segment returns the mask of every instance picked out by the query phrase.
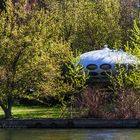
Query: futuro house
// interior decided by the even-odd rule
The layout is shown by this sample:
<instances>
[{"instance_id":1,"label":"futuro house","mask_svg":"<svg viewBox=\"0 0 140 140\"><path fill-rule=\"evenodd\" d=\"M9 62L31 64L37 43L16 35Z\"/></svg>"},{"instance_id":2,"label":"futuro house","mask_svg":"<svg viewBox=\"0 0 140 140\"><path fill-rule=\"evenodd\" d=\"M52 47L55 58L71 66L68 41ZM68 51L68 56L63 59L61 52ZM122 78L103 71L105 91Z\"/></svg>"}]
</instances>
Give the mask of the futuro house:
<instances>
[{"instance_id":1,"label":"futuro house","mask_svg":"<svg viewBox=\"0 0 140 140\"><path fill-rule=\"evenodd\" d=\"M101 49L103 50L98 50L87 52L83 54L80 56L80 60L79 64L83 66L85 71L88 72L89 76L96 81L106 82L106 80L110 74L113 75L115 75L117 71L117 65L122 66L127 69L126 71L130 70L128 69L133 69L137 67L138 63L140 63L140 60L134 56L127 53L121 50L113 50L106 47L107 48Z\"/></svg>"}]
</instances>

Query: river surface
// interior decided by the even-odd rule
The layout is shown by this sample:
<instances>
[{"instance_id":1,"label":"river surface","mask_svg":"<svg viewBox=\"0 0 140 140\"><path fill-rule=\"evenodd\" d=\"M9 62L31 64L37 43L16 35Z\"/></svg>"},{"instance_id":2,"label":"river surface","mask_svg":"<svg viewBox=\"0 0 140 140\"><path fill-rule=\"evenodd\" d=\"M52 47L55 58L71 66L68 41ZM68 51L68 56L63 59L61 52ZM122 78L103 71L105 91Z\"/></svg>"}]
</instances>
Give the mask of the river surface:
<instances>
[{"instance_id":1,"label":"river surface","mask_svg":"<svg viewBox=\"0 0 140 140\"><path fill-rule=\"evenodd\" d=\"M140 140L140 129L0 129L0 140Z\"/></svg>"}]
</instances>

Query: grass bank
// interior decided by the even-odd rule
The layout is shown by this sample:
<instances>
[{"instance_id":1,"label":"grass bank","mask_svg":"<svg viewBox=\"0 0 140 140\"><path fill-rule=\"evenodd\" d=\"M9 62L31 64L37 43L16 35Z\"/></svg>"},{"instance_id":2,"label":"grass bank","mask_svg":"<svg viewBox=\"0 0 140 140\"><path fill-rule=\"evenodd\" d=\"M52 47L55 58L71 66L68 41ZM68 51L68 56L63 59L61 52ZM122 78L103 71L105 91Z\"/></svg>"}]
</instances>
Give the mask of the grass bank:
<instances>
[{"instance_id":1,"label":"grass bank","mask_svg":"<svg viewBox=\"0 0 140 140\"><path fill-rule=\"evenodd\" d=\"M62 115L62 111L61 107L50 107L34 106L15 106L12 108L12 112L13 118L60 118ZM0 118L3 118L4 117L4 113L2 109L0 109Z\"/></svg>"}]
</instances>

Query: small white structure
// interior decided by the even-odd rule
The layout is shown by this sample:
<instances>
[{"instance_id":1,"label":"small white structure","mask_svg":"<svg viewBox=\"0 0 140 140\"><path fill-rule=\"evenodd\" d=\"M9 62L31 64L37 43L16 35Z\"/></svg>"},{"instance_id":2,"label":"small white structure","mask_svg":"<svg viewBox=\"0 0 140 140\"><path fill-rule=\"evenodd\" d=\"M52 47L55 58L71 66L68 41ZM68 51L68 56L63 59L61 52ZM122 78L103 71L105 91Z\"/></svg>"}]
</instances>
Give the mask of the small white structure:
<instances>
[{"instance_id":1,"label":"small white structure","mask_svg":"<svg viewBox=\"0 0 140 140\"><path fill-rule=\"evenodd\" d=\"M139 63L140 63L140 60L134 56L127 53L121 50L112 50L106 47L107 48L101 49L103 50L98 50L92 51L85 53L80 56L80 60L79 64L82 65L83 65L84 69L88 72L91 77L95 77L102 78L106 76L107 76L107 72L109 75L110 73L115 74L116 70L116 64L121 64L119 65L127 66L127 68L131 68Z\"/></svg>"}]
</instances>

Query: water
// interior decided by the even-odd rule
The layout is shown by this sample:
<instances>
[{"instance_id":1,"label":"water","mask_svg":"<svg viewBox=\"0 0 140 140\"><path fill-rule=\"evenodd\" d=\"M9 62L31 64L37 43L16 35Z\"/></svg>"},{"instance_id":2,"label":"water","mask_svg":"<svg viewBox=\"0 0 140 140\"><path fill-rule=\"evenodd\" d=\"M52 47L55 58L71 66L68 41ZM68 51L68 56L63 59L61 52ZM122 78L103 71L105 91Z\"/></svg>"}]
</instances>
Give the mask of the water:
<instances>
[{"instance_id":1,"label":"water","mask_svg":"<svg viewBox=\"0 0 140 140\"><path fill-rule=\"evenodd\" d=\"M140 140L140 130L136 129L0 129L0 140Z\"/></svg>"}]
</instances>

